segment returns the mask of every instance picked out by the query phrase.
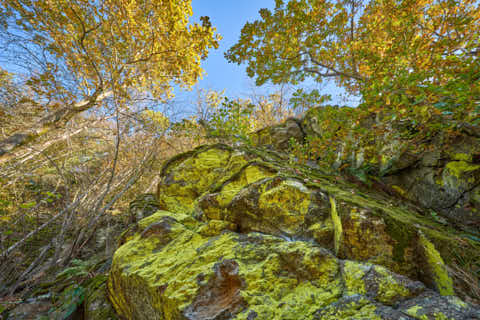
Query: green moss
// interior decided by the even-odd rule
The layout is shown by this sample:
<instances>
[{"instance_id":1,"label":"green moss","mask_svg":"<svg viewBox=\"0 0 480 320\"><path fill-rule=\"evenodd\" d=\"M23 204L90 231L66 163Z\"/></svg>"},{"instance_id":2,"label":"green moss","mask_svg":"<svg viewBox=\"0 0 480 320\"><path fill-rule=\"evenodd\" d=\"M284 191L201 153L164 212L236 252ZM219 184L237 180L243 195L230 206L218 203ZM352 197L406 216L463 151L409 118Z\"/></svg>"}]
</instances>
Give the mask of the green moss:
<instances>
[{"instance_id":1,"label":"green moss","mask_svg":"<svg viewBox=\"0 0 480 320\"><path fill-rule=\"evenodd\" d=\"M393 257L394 261L402 263L406 261L405 257L406 249L410 246L415 234L414 230L410 226L390 217L386 217L384 221L385 221L387 232L391 238L395 241L393 248Z\"/></svg>"},{"instance_id":2,"label":"green moss","mask_svg":"<svg viewBox=\"0 0 480 320\"><path fill-rule=\"evenodd\" d=\"M454 293L452 280L448 274L448 272L444 262L439 252L436 250L434 245L420 232L419 239L419 243L423 251L426 261L429 272L432 279L433 283L438 291L442 295L453 295Z\"/></svg>"},{"instance_id":3,"label":"green moss","mask_svg":"<svg viewBox=\"0 0 480 320\"><path fill-rule=\"evenodd\" d=\"M118 319L113 308L108 299L107 294L106 285L104 281L101 285L92 292L90 292L86 298L84 305L84 315L85 319L94 320L114 320Z\"/></svg>"},{"instance_id":4,"label":"green moss","mask_svg":"<svg viewBox=\"0 0 480 320\"><path fill-rule=\"evenodd\" d=\"M465 161L452 161L447 164L445 168L449 171L448 172L458 179L460 179L464 178L465 174L467 174L470 172L480 169L480 165L476 165L469 163Z\"/></svg>"},{"instance_id":5,"label":"green moss","mask_svg":"<svg viewBox=\"0 0 480 320\"><path fill-rule=\"evenodd\" d=\"M480 186L478 187L476 187L473 191L472 189L471 198L474 202L480 203Z\"/></svg>"},{"instance_id":6,"label":"green moss","mask_svg":"<svg viewBox=\"0 0 480 320\"><path fill-rule=\"evenodd\" d=\"M341 245L343 237L342 223L337 211L335 199L332 197L330 197L331 213L331 218L333 223L334 229L334 245L335 253L338 255Z\"/></svg>"},{"instance_id":7,"label":"green moss","mask_svg":"<svg viewBox=\"0 0 480 320\"><path fill-rule=\"evenodd\" d=\"M472 162L472 156L471 154L461 153L457 153L452 156L452 159L459 161Z\"/></svg>"}]
</instances>

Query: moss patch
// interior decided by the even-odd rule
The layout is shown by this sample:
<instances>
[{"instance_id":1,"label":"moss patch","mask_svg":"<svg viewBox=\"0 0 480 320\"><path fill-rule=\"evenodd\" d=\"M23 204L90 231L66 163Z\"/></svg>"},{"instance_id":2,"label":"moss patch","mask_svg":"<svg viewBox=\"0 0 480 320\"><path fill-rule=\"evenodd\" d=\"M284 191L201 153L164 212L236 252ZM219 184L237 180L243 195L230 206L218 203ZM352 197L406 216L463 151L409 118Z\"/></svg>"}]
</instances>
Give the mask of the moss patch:
<instances>
[{"instance_id":1,"label":"moss patch","mask_svg":"<svg viewBox=\"0 0 480 320\"><path fill-rule=\"evenodd\" d=\"M431 278L432 283L441 295L453 295L454 293L452 280L449 275L447 269L443 260L439 252L436 250L434 245L421 233L419 235L419 244L421 248L426 264L425 268L428 270L429 275Z\"/></svg>"},{"instance_id":2,"label":"moss patch","mask_svg":"<svg viewBox=\"0 0 480 320\"><path fill-rule=\"evenodd\" d=\"M331 218L333 223L334 229L334 245L335 253L338 255L341 245L343 237L343 234L342 223L337 211L336 207L336 203L334 198L330 197L331 211Z\"/></svg>"}]
</instances>

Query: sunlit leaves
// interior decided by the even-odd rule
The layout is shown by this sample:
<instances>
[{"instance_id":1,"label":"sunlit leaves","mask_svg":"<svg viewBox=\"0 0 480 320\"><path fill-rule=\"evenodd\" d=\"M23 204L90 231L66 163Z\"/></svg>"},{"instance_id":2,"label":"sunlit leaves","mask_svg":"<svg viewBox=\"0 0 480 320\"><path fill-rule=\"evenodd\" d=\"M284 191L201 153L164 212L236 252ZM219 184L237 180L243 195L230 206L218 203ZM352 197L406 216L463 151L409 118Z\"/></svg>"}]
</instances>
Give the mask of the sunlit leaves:
<instances>
[{"instance_id":1,"label":"sunlit leaves","mask_svg":"<svg viewBox=\"0 0 480 320\"><path fill-rule=\"evenodd\" d=\"M11 32L10 23L18 24L25 34L29 34L32 42L44 49L49 60L61 65L77 78L77 89L87 98L93 92L115 90L118 94L128 96L132 89L146 91L158 98L168 97L173 83L188 87L195 83L202 73L200 62L208 53L209 49L217 47L219 38L207 17L202 17L202 23L189 24L189 18L192 14L190 0L146 0L142 1L124 0L105 0L101 1L77 0L70 1L56 0L4 0L2 15L7 24L4 32ZM48 98L61 91L69 91L71 83L65 83L59 70L54 68L44 68L41 73L33 69L29 84L40 94ZM82 97L67 95L65 102L69 103Z\"/></svg>"},{"instance_id":2,"label":"sunlit leaves","mask_svg":"<svg viewBox=\"0 0 480 320\"><path fill-rule=\"evenodd\" d=\"M422 105L430 105L446 100L455 101L449 104L454 106L456 117L474 117L473 111L480 98L480 3L474 0L404 0L400 1L386 0L357 1L353 0L291 0L277 2L274 10L261 9L261 19L245 25L238 42L226 54L227 59L236 63L248 62L247 72L259 85L269 81L276 83L297 83L309 77L318 82L328 79L334 79L350 93L361 94L367 108L387 106L394 110L403 110L422 99Z\"/></svg>"}]
</instances>

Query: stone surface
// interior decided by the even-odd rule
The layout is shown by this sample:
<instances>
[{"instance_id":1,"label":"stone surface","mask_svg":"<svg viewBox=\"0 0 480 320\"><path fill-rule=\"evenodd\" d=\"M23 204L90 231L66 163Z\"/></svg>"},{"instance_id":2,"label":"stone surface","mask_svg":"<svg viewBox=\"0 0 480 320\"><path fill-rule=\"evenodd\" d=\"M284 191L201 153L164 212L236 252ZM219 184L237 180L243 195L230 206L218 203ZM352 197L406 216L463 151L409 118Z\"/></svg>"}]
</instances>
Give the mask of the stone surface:
<instances>
[{"instance_id":1,"label":"stone surface","mask_svg":"<svg viewBox=\"0 0 480 320\"><path fill-rule=\"evenodd\" d=\"M136 197L136 199L129 204L129 212L131 221L134 222L138 221L144 218L149 216L155 212L160 209L158 201L155 194L145 193L146 194L141 194Z\"/></svg>"},{"instance_id":2,"label":"stone surface","mask_svg":"<svg viewBox=\"0 0 480 320\"><path fill-rule=\"evenodd\" d=\"M292 139L297 142L302 143L305 137L300 121L291 118L280 124L273 126L267 127L263 129L257 131L250 136L254 146L270 147L269 146L281 151L286 151L289 149L290 145Z\"/></svg>"},{"instance_id":3,"label":"stone surface","mask_svg":"<svg viewBox=\"0 0 480 320\"><path fill-rule=\"evenodd\" d=\"M118 318L113 307L108 299L106 287L106 283L103 283L97 288L88 293L85 298L84 307L84 319L93 320L117 320Z\"/></svg>"},{"instance_id":4,"label":"stone surface","mask_svg":"<svg viewBox=\"0 0 480 320\"><path fill-rule=\"evenodd\" d=\"M470 292L448 270L461 262L480 263L480 245L454 229L411 209L400 199L362 188L316 169L286 162L282 156L274 152L244 147L231 148L223 145L203 146L166 162L161 174L162 179L158 189L161 210L139 221L124 233L114 257L108 283L109 297L120 317L131 319L414 319L480 319L479 309L456 298L453 294L468 298Z\"/></svg>"},{"instance_id":5,"label":"stone surface","mask_svg":"<svg viewBox=\"0 0 480 320\"><path fill-rule=\"evenodd\" d=\"M377 137L368 145L361 148L355 146L345 155L341 149L337 159L342 159L336 166L346 165L355 168L368 167L370 172L376 173L381 181L397 192L401 196L418 204L450 222L471 232L480 230L480 134L480 127L471 124L461 123L457 124L458 134L447 138L441 131L426 141L414 142L406 138L399 138L401 130L408 130L408 123L392 120L383 134ZM312 137L320 137L325 134L322 130L321 121L325 121L326 110L332 107L311 108L302 120L303 132ZM373 118L364 120L361 125L367 130L379 120ZM378 150L374 157L367 162L364 158L364 152L374 150ZM347 120L347 127L352 126L352 119ZM343 108L333 108L340 112Z\"/></svg>"}]
</instances>

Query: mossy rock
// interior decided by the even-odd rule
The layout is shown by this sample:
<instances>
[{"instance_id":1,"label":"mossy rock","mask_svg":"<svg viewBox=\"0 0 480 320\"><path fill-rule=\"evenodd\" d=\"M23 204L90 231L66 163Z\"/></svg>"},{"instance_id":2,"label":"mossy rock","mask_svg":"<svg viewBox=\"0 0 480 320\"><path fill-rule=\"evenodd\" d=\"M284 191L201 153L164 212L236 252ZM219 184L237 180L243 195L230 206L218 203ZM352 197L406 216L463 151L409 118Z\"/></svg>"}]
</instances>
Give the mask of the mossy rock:
<instances>
[{"instance_id":1,"label":"mossy rock","mask_svg":"<svg viewBox=\"0 0 480 320\"><path fill-rule=\"evenodd\" d=\"M109 295L118 314L122 317L130 319L362 319L394 319L389 315L405 313L414 306L427 312L431 307L425 306L425 300L434 299L443 304L441 310L435 313L455 320L478 312L473 307L458 300L452 301L425 287L422 283L394 273L381 266L348 260L340 260L327 250L307 241L292 241L279 237L254 232L241 234L226 229L213 236L206 236L201 230L207 227L206 223L198 221L193 224L189 216L161 211L141 222L141 226L133 238L118 249L115 255L108 284ZM353 298L357 299L357 304L343 303ZM399 308L398 304L405 304L406 308Z\"/></svg>"},{"instance_id":2,"label":"mossy rock","mask_svg":"<svg viewBox=\"0 0 480 320\"><path fill-rule=\"evenodd\" d=\"M114 309L108 298L106 282L103 282L101 285L87 293L84 303L84 319L93 320L117 320L118 318Z\"/></svg>"},{"instance_id":3,"label":"mossy rock","mask_svg":"<svg viewBox=\"0 0 480 320\"><path fill-rule=\"evenodd\" d=\"M436 245L443 246L446 237L440 235L450 233L445 227L414 212L394 206L385 199L375 199L372 195L363 193L351 185L345 185L325 179L317 180L313 183L299 175L288 175L288 165L255 160L247 163L222 183L207 191L196 200L195 214L205 221L212 220L222 220L233 224L229 229L244 232L256 231L292 239L310 239L329 249L335 248L339 257L380 264L402 274L429 282L428 277L434 278L434 274L418 273L428 262L420 253L417 244L418 231L424 230ZM331 206L332 199L336 199L339 223L334 223ZM452 234L451 243L458 247ZM339 225L342 230L338 233L335 229Z\"/></svg>"},{"instance_id":4,"label":"mossy rock","mask_svg":"<svg viewBox=\"0 0 480 320\"><path fill-rule=\"evenodd\" d=\"M303 143L305 136L303 131L299 120L293 118L289 118L284 122L280 124L264 128L253 133L250 137L254 146L258 146L263 147L269 146L277 150L284 151L288 151L290 147L292 140L298 143Z\"/></svg>"},{"instance_id":5,"label":"mossy rock","mask_svg":"<svg viewBox=\"0 0 480 320\"><path fill-rule=\"evenodd\" d=\"M198 197L237 170L248 161L248 155L234 150L226 145L218 144L217 145L205 146L200 147L190 152L178 155L167 162L162 169L162 179L158 187L157 195L161 209L182 212L192 210L195 201Z\"/></svg>"},{"instance_id":6,"label":"mossy rock","mask_svg":"<svg viewBox=\"0 0 480 320\"><path fill-rule=\"evenodd\" d=\"M308 138L322 137L326 135L325 130L332 130L322 124L332 121L349 130L354 127L368 129L375 124L384 125L384 132L372 140L362 142L352 131L347 132L345 141L338 140L332 141L332 145L344 146L337 149L337 160L333 165L337 168L344 165L357 170L366 169L400 196L424 207L427 211L432 210L440 217L468 232L478 232L480 224L480 203L476 199L474 189L480 185L480 126L459 122L456 134L443 131L439 131L425 139L418 139L402 135L410 130L410 121L393 120L387 114L367 117L354 126L353 117L344 116L354 109L327 106L309 109L302 121L302 128ZM363 156L370 153L368 160ZM349 148L344 148L348 142Z\"/></svg>"},{"instance_id":7,"label":"mossy rock","mask_svg":"<svg viewBox=\"0 0 480 320\"><path fill-rule=\"evenodd\" d=\"M148 193L144 193L146 194L141 194L136 197L129 205L129 209L130 219L133 222L140 220L152 214L161 208L160 207L156 194Z\"/></svg>"},{"instance_id":8,"label":"mossy rock","mask_svg":"<svg viewBox=\"0 0 480 320\"><path fill-rule=\"evenodd\" d=\"M133 319L299 319L333 319L335 312L343 319L395 319L395 315L407 312L413 318L412 306L422 310L418 319L430 319L430 315L441 314L457 320L477 309L465 304L460 307L444 296L459 295L466 298L472 291L466 290L463 283L449 273L453 266L479 264L480 245L466 235L413 209L402 200L381 192L356 185L317 169L286 162L281 154L256 148L213 145L201 147L172 159L164 166L158 196L163 210L134 224L122 237L121 246L115 254L108 284L109 297L121 317ZM446 309L433 309L429 301L445 303Z\"/></svg>"}]
</instances>

